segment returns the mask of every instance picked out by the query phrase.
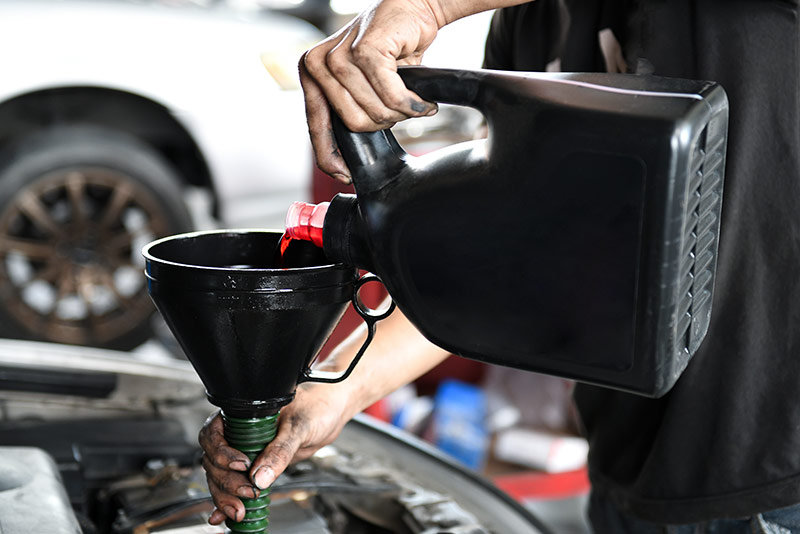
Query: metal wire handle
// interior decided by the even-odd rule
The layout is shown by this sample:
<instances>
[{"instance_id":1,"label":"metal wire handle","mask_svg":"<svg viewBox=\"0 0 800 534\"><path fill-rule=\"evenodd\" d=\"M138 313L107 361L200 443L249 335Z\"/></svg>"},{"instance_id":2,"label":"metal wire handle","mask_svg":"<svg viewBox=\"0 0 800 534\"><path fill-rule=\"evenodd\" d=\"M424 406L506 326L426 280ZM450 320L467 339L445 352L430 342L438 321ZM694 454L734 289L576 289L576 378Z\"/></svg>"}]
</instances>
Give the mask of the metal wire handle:
<instances>
[{"instance_id":1,"label":"metal wire handle","mask_svg":"<svg viewBox=\"0 0 800 534\"><path fill-rule=\"evenodd\" d=\"M367 326L367 337L357 353L346 370L340 373L314 370L307 368L304 372L301 382L338 383L347 378L352 372L374 337L375 331L375 323L389 316L394 310L396 306L391 296L388 308L384 311L380 312L365 305L360 296L360 290L365 284L376 281L383 284L379 277L371 273L365 273L355 284L352 302L355 309L365 322Z\"/></svg>"}]
</instances>

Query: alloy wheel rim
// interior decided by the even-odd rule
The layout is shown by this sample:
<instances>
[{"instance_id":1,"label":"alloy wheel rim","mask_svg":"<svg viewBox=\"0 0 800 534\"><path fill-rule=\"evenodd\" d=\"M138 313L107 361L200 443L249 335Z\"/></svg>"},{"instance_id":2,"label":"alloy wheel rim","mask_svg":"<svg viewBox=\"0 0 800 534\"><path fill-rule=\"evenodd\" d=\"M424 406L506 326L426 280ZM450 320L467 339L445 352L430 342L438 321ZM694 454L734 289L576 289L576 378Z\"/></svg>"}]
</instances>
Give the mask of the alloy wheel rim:
<instances>
[{"instance_id":1,"label":"alloy wheel rim","mask_svg":"<svg viewBox=\"0 0 800 534\"><path fill-rule=\"evenodd\" d=\"M0 216L0 297L6 304L7 312L30 331L49 341L76 344L104 344L125 336L146 320L153 308L148 296L142 271L144 263L139 251L147 242L170 233L170 225L153 194L137 182L119 171L97 167L76 167L57 170L44 175L16 194Z\"/></svg>"}]
</instances>

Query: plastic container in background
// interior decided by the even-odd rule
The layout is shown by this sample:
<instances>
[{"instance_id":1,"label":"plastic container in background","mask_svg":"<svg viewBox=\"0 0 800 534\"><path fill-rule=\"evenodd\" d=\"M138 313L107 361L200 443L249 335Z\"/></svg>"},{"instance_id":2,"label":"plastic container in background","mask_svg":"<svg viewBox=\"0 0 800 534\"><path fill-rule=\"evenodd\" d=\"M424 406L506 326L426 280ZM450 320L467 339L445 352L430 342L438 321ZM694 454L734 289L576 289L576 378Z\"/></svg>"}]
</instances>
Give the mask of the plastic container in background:
<instances>
[{"instance_id":1,"label":"plastic container in background","mask_svg":"<svg viewBox=\"0 0 800 534\"><path fill-rule=\"evenodd\" d=\"M422 435L433 411L433 400L429 397L425 396L419 397L415 397L409 399L395 411L391 423L395 426L418 436Z\"/></svg>"},{"instance_id":2,"label":"plastic container in background","mask_svg":"<svg viewBox=\"0 0 800 534\"><path fill-rule=\"evenodd\" d=\"M482 389L473 385L453 380L446 380L440 384L435 396L432 423L430 429L430 440L442 451L458 460L468 467L480 471L485 463L489 446L489 433L486 426L486 396Z\"/></svg>"},{"instance_id":3,"label":"plastic container in background","mask_svg":"<svg viewBox=\"0 0 800 534\"><path fill-rule=\"evenodd\" d=\"M493 452L495 458L503 461L522 465L550 473L558 473L577 470L585 466L587 461L588 447L587 441L581 437L559 435L532 429L514 427L502 431L497 434Z\"/></svg>"}]
</instances>

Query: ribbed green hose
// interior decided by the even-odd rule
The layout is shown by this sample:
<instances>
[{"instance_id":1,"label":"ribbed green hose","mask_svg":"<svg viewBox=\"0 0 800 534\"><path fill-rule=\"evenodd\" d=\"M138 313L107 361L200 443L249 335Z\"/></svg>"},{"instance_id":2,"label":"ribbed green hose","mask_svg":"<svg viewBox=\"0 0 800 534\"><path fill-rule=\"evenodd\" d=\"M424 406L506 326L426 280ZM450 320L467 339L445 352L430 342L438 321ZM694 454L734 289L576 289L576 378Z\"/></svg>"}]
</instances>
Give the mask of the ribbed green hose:
<instances>
[{"instance_id":1,"label":"ribbed green hose","mask_svg":"<svg viewBox=\"0 0 800 534\"><path fill-rule=\"evenodd\" d=\"M274 439L277 429L278 414L260 418L252 418L248 419L229 417L223 413L224 433L226 439L231 446L247 455L251 462L262 452L266 445ZM231 533L267 534L269 523L270 492L268 488L261 491L260 496L254 499L241 498L246 510L245 518L239 522L228 519L226 525Z\"/></svg>"}]
</instances>

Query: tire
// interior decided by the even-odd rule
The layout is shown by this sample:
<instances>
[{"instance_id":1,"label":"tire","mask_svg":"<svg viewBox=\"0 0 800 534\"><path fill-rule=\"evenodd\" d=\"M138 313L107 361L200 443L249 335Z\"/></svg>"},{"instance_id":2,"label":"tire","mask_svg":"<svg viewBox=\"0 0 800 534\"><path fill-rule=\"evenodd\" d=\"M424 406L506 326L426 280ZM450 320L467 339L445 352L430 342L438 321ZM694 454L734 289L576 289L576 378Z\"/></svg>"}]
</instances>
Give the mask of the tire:
<instances>
[{"instance_id":1,"label":"tire","mask_svg":"<svg viewBox=\"0 0 800 534\"><path fill-rule=\"evenodd\" d=\"M64 126L41 131L16 143L0 155L0 336L128 350L149 338L153 306L147 293L140 250L143 245L155 238L191 230L191 220L182 196L179 175L160 154L134 137L113 130L91 126Z\"/></svg>"}]
</instances>

